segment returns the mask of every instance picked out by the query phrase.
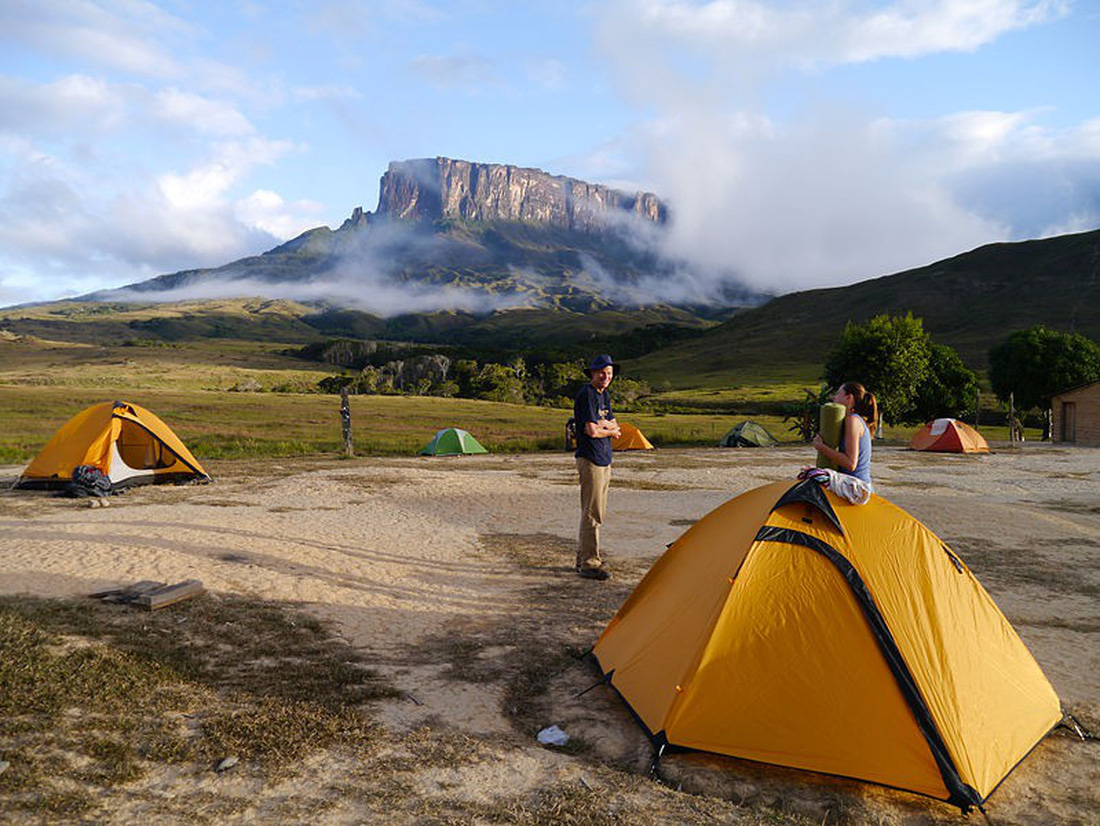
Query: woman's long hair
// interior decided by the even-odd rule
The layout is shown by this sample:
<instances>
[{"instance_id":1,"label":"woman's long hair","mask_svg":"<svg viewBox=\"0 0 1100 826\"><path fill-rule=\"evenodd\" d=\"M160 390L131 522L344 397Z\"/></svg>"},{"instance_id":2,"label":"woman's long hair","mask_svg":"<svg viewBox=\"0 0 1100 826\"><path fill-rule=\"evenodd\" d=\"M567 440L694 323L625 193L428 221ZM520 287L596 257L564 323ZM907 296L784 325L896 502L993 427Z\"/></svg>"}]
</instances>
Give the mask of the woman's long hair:
<instances>
[{"instance_id":1,"label":"woman's long hair","mask_svg":"<svg viewBox=\"0 0 1100 826\"><path fill-rule=\"evenodd\" d=\"M876 433L879 425L879 415L877 401L873 393L868 392L860 382L849 381L842 384L842 390L854 397L854 412L858 413L866 422L873 437Z\"/></svg>"}]
</instances>

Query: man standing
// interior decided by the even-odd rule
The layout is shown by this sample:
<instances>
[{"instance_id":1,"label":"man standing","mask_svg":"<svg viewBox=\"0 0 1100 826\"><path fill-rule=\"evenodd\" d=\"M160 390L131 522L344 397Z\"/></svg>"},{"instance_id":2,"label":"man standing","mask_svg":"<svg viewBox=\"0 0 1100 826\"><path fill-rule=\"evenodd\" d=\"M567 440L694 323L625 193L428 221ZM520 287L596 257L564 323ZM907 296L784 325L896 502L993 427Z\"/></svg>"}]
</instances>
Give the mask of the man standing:
<instances>
[{"instance_id":1,"label":"man standing","mask_svg":"<svg viewBox=\"0 0 1100 826\"><path fill-rule=\"evenodd\" d=\"M577 573L584 578L606 580L611 576L604 567L599 546L599 530L604 518L611 475L612 449L611 441L622 434L613 415L608 388L618 367L607 354L596 355L588 367L590 381L581 390L575 399L574 412L577 445L575 459L580 481L581 499L581 515L576 566Z\"/></svg>"}]
</instances>

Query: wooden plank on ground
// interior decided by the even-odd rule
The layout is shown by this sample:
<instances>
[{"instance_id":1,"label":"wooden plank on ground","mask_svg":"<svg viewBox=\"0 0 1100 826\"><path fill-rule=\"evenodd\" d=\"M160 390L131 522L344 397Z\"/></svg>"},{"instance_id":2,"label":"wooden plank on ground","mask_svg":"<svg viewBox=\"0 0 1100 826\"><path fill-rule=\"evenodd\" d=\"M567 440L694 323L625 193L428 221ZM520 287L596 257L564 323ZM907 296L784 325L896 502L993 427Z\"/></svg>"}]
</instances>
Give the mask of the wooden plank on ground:
<instances>
[{"instance_id":1,"label":"wooden plank on ground","mask_svg":"<svg viewBox=\"0 0 1100 826\"><path fill-rule=\"evenodd\" d=\"M143 580L128 586L107 589L93 593L91 597L100 599L105 602L120 603L128 603L142 595L156 590L165 587L165 583L159 581Z\"/></svg>"},{"instance_id":2,"label":"wooden plank on ground","mask_svg":"<svg viewBox=\"0 0 1100 826\"><path fill-rule=\"evenodd\" d=\"M139 596L134 600L134 604L152 611L201 595L205 590L200 580L187 580L182 582L162 587Z\"/></svg>"}]
</instances>

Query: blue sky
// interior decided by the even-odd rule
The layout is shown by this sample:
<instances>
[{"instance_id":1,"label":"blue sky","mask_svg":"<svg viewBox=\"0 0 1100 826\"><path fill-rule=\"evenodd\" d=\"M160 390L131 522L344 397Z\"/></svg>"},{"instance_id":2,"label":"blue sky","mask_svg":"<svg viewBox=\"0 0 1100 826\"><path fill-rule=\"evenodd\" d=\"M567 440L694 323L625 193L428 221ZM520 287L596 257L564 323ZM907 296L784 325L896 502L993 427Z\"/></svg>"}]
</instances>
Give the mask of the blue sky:
<instances>
[{"instance_id":1,"label":"blue sky","mask_svg":"<svg viewBox=\"0 0 1100 826\"><path fill-rule=\"evenodd\" d=\"M437 155L526 166L630 189L654 190L673 206L670 249L706 272L731 272L753 287L777 292L856 281L924 264L991 242L1100 228L1100 2L1080 0L698 0L606 0L599 2L380 0L246 1L0 0L0 306L72 295L259 253L315 225L338 226L356 206L375 208L379 178L390 160Z\"/></svg>"}]
</instances>

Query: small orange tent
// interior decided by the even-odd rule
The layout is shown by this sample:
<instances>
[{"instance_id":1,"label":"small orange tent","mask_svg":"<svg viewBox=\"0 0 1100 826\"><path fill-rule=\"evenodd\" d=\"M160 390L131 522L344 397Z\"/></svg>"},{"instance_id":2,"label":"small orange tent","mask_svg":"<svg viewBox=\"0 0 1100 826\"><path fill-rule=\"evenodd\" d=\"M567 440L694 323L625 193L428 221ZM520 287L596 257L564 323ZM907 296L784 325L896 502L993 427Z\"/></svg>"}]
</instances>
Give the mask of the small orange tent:
<instances>
[{"instance_id":1,"label":"small orange tent","mask_svg":"<svg viewBox=\"0 0 1100 826\"><path fill-rule=\"evenodd\" d=\"M612 440L612 449L616 451L629 450L652 450L654 447L640 430L635 426L628 423L619 422L621 433L619 437Z\"/></svg>"},{"instance_id":2,"label":"small orange tent","mask_svg":"<svg viewBox=\"0 0 1100 826\"><path fill-rule=\"evenodd\" d=\"M980 806L1006 776L1063 717L1057 695L1020 638L961 558L919 521L877 494L864 506L851 505L812 481L770 483L731 499L695 523L655 563L600 636L593 651L606 678L630 706L659 749L670 745L879 783L969 807Z\"/></svg>"},{"instance_id":3,"label":"small orange tent","mask_svg":"<svg viewBox=\"0 0 1100 826\"><path fill-rule=\"evenodd\" d=\"M988 444L978 431L964 422L951 418L939 418L926 425L915 434L909 445L910 449L940 452L973 453L989 453Z\"/></svg>"},{"instance_id":4,"label":"small orange tent","mask_svg":"<svg viewBox=\"0 0 1100 826\"><path fill-rule=\"evenodd\" d=\"M102 470L116 487L147 483L174 482L196 479L209 480L209 476L184 444L164 422L148 410L136 404L115 401L96 404L75 415L65 423L24 471L16 487L32 489L59 489L71 481L73 470L79 465L92 465Z\"/></svg>"}]
</instances>

